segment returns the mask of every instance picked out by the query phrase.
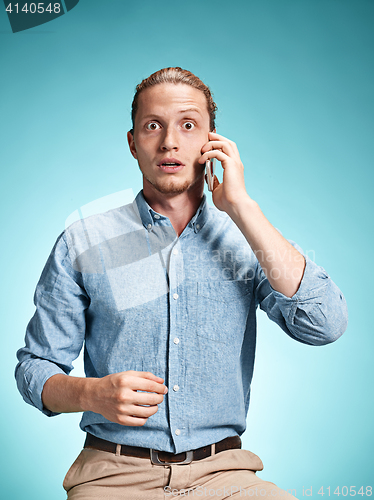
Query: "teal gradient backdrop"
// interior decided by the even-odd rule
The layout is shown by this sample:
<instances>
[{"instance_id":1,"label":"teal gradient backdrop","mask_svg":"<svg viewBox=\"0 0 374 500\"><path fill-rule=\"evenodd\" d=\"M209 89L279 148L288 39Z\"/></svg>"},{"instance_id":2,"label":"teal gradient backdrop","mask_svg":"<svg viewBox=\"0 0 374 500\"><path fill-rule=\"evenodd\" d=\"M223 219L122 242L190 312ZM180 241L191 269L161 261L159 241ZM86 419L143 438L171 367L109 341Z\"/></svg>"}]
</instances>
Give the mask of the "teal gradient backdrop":
<instances>
[{"instance_id":1,"label":"teal gradient backdrop","mask_svg":"<svg viewBox=\"0 0 374 500\"><path fill-rule=\"evenodd\" d=\"M160 67L179 65L196 73L212 88L218 106L217 131L237 142L244 165L248 192L258 202L268 218L288 238L295 240L330 274L346 296L350 317L348 330L335 344L313 348L291 340L260 312L258 346L247 431L244 436L244 446L260 456L266 467L260 475L284 488L294 488L299 498L312 486L312 496L317 499L319 488L346 486L373 486L373 336L371 295L373 234L373 92L374 2L367 0L212 0L168 1L82 0L70 13L42 26L12 35L5 11L0 11L0 124L2 261L1 314L2 321L1 408L2 447L1 498L25 500L65 499L60 482L83 444L83 433L78 429L79 415L64 415L49 419L23 402L14 385L15 352L23 343L25 327L34 311L32 299L35 286L51 249L70 212L96 199L131 187L135 194L141 187L141 174L127 149L126 133L130 126L130 107L135 84Z\"/></svg>"}]
</instances>

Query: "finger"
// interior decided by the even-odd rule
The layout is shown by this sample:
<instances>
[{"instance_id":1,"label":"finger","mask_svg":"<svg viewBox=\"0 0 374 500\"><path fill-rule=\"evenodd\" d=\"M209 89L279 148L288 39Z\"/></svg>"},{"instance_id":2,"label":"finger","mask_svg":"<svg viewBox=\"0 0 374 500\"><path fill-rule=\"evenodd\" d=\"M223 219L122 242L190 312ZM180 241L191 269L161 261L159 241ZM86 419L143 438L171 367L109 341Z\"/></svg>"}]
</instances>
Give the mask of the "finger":
<instances>
[{"instance_id":1,"label":"finger","mask_svg":"<svg viewBox=\"0 0 374 500\"><path fill-rule=\"evenodd\" d=\"M151 406L157 405L162 403L164 399L164 396L159 394L152 393L146 392L135 392L132 399L134 404L145 405L153 405Z\"/></svg>"},{"instance_id":2,"label":"finger","mask_svg":"<svg viewBox=\"0 0 374 500\"><path fill-rule=\"evenodd\" d=\"M147 418L143 418L132 416L123 416L119 418L118 417L118 421L121 425L130 426L142 426L146 423L148 419Z\"/></svg>"},{"instance_id":3,"label":"finger","mask_svg":"<svg viewBox=\"0 0 374 500\"><path fill-rule=\"evenodd\" d=\"M151 372L135 371L133 371L133 374L135 374L140 377L156 381L157 382L162 381L160 382L164 382L164 379L155 375Z\"/></svg>"},{"instance_id":4,"label":"finger","mask_svg":"<svg viewBox=\"0 0 374 500\"><path fill-rule=\"evenodd\" d=\"M206 143L201 150L202 153L206 152L213 149L220 150L224 152L229 155L234 153L232 152L234 152L232 147L230 143L222 141L211 141L207 143Z\"/></svg>"},{"instance_id":5,"label":"finger","mask_svg":"<svg viewBox=\"0 0 374 500\"><path fill-rule=\"evenodd\" d=\"M154 374L150 372L146 372L130 370L131 371L123 372L120 375L124 376L125 378L130 377L133 379L142 380L140 379L153 381L156 383L163 385L164 379L155 375Z\"/></svg>"},{"instance_id":6,"label":"finger","mask_svg":"<svg viewBox=\"0 0 374 500\"><path fill-rule=\"evenodd\" d=\"M235 144L234 141L232 141L226 137L221 135L214 132L210 132L209 131L208 136L210 139L211 140L218 140L231 143L231 144Z\"/></svg>"},{"instance_id":7,"label":"finger","mask_svg":"<svg viewBox=\"0 0 374 500\"><path fill-rule=\"evenodd\" d=\"M217 134L218 133L209 132L209 137L211 140L212 141L216 140L223 141L229 144L230 144L233 149L234 150L239 153L237 146L235 142L221 135Z\"/></svg>"},{"instance_id":8,"label":"finger","mask_svg":"<svg viewBox=\"0 0 374 500\"><path fill-rule=\"evenodd\" d=\"M208 131L208 137L211 138L213 139L211 140L217 140L217 139L226 141L230 140L224 136L221 135L215 132Z\"/></svg>"},{"instance_id":9,"label":"finger","mask_svg":"<svg viewBox=\"0 0 374 500\"><path fill-rule=\"evenodd\" d=\"M207 152L202 155L199 160L198 160L201 164L206 162L208 159L215 158L222 163L223 169L224 167L223 163L231 158L228 155L221 151L219 151L215 149Z\"/></svg>"},{"instance_id":10,"label":"finger","mask_svg":"<svg viewBox=\"0 0 374 500\"><path fill-rule=\"evenodd\" d=\"M168 391L167 387L163 384L144 378L138 377L133 377L129 382L129 387L133 390L137 390L160 394L166 394Z\"/></svg>"},{"instance_id":11,"label":"finger","mask_svg":"<svg viewBox=\"0 0 374 500\"><path fill-rule=\"evenodd\" d=\"M127 409L126 410L126 414L136 417L141 418L148 418L153 415L158 411L158 407L157 405L151 406L141 406L133 405Z\"/></svg>"}]
</instances>

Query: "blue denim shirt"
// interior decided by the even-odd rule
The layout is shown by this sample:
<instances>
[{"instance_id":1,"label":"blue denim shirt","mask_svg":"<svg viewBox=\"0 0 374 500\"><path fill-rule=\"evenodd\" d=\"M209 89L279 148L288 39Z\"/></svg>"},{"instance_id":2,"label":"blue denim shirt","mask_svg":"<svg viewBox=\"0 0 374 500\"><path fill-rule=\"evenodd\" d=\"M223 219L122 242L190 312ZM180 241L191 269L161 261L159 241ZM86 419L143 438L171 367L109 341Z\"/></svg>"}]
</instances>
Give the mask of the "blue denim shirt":
<instances>
[{"instance_id":1,"label":"blue denim shirt","mask_svg":"<svg viewBox=\"0 0 374 500\"><path fill-rule=\"evenodd\" d=\"M256 310L258 306L292 338L309 345L320 345L332 342L344 332L347 322L346 302L340 291L324 270L306 257L306 267L299 290L291 299L272 289L254 254L241 232L226 214L208 206L204 198L198 210L178 239L168 218L152 210L140 192L133 203L74 223L60 235L46 264L35 292L36 311L27 328L25 347L19 350L16 377L19 389L25 400L49 416L56 415L42 406L41 392L47 379L57 373L69 373L83 345L86 377L99 377L128 370L149 371L164 378L169 390L157 412L142 427L126 427L109 421L99 414L84 411L80 425L82 429L109 441L178 453L219 441L227 436L240 435L245 431L256 345Z\"/></svg>"}]
</instances>

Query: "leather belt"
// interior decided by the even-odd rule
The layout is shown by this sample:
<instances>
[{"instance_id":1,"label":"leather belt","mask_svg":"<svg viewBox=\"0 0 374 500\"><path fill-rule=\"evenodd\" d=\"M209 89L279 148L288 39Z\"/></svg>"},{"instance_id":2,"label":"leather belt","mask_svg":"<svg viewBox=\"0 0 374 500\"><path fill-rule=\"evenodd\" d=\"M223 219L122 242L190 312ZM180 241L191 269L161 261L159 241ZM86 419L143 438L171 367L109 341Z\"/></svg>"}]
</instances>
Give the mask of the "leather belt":
<instances>
[{"instance_id":1,"label":"leather belt","mask_svg":"<svg viewBox=\"0 0 374 500\"><path fill-rule=\"evenodd\" d=\"M125 445L118 445L109 441L99 438L87 433L84 448L88 448L115 453L128 456L150 459L153 464L157 465L180 464L188 464L194 461L203 459L220 452L231 449L241 449L241 440L239 436L228 437L215 444L176 454L152 449Z\"/></svg>"}]
</instances>

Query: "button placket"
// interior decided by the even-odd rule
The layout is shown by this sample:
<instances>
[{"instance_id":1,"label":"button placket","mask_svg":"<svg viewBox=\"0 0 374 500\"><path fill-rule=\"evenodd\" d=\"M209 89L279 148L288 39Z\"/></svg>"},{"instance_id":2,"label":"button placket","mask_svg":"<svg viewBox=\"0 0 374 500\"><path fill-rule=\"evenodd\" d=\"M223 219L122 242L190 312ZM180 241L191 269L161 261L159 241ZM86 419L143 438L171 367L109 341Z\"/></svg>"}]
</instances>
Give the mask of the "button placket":
<instances>
[{"instance_id":1,"label":"button placket","mask_svg":"<svg viewBox=\"0 0 374 500\"><path fill-rule=\"evenodd\" d=\"M180 304L181 298L179 287L182 281L180 271L181 265L183 266L182 256L180 250L180 243L178 240L171 250L169 261L169 281L170 291L169 300L170 308L169 357L169 387L173 390L169 392L169 411L172 434L175 439L181 434L181 406L182 402L179 396L180 388L178 384L180 377L181 360L180 359L181 350L179 345L180 341L179 335L180 329L177 322L181 320L181 308L183 308L183 304Z\"/></svg>"}]
</instances>

